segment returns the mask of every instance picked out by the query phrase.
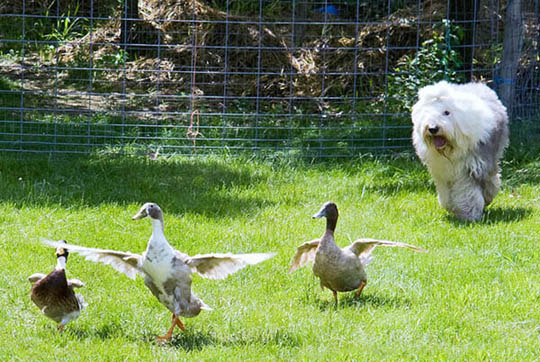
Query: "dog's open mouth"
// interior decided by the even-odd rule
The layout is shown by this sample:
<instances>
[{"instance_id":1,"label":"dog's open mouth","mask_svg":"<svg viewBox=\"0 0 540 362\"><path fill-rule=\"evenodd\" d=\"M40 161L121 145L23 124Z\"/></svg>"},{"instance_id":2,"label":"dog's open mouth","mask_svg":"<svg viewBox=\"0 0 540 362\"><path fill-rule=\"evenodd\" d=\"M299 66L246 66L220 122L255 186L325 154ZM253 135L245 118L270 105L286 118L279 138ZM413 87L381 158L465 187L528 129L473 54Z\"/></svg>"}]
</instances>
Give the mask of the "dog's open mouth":
<instances>
[{"instance_id":1,"label":"dog's open mouth","mask_svg":"<svg viewBox=\"0 0 540 362\"><path fill-rule=\"evenodd\" d=\"M434 146L438 149L440 149L446 146L447 142L446 138L442 136L433 136L433 142Z\"/></svg>"}]
</instances>

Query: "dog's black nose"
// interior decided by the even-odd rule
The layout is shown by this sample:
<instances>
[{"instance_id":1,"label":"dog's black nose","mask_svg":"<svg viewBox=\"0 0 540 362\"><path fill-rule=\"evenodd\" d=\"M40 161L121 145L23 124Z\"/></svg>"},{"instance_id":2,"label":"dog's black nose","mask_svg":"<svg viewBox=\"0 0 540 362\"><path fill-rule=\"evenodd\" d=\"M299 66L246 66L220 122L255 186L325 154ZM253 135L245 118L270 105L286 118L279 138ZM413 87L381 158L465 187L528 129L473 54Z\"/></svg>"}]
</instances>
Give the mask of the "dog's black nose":
<instances>
[{"instance_id":1,"label":"dog's black nose","mask_svg":"<svg viewBox=\"0 0 540 362\"><path fill-rule=\"evenodd\" d=\"M431 127L428 129L430 133L434 135L435 134L439 131L439 127L437 126L433 127Z\"/></svg>"}]
</instances>

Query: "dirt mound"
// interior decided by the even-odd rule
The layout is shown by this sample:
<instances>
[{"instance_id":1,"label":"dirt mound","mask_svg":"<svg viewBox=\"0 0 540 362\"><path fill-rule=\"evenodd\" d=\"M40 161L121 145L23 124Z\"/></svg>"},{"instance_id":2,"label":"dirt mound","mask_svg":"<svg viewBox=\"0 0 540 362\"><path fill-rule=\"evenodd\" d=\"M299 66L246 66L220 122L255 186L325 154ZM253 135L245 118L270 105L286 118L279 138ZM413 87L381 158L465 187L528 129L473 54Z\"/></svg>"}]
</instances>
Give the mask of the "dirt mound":
<instances>
[{"instance_id":1,"label":"dirt mound","mask_svg":"<svg viewBox=\"0 0 540 362\"><path fill-rule=\"evenodd\" d=\"M325 98L354 96L353 91L360 89L369 95L384 93L384 76L404 54L414 52L418 42L417 5L400 9L375 21L357 24L346 16L323 19L317 14L312 23L300 21L298 23L263 21L256 16L235 16L213 8L203 1L178 1L138 0L138 19L130 19L130 44L122 44L122 31L128 27L121 19L122 9L117 8L107 20L95 21L93 31L80 38L64 43L57 51L57 58L66 68L93 71L92 78L98 89L131 93L157 91L169 94L191 94L205 98L205 107L216 109L223 107L223 96L266 99L257 103L257 107L268 107L276 103L288 104L290 99L305 100L306 111L315 111L325 107ZM440 20L445 13L445 7L435 2L426 2L422 13L422 34L428 37L431 30L429 23ZM165 102L164 108L186 109L187 102L172 104ZM371 78L369 86L363 83L366 75ZM255 107L255 102L248 101L248 107ZM77 77L68 74L67 79ZM84 74L83 79L91 77Z\"/></svg>"}]
</instances>

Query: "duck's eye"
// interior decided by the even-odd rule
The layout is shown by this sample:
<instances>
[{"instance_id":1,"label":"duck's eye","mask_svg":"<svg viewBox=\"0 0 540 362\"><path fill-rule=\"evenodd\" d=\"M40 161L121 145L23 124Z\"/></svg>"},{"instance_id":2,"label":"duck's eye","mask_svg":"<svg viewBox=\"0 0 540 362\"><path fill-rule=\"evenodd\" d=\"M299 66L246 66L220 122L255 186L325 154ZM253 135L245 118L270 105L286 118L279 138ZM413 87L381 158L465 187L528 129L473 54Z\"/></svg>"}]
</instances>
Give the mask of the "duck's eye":
<instances>
[{"instance_id":1,"label":"duck's eye","mask_svg":"<svg viewBox=\"0 0 540 362\"><path fill-rule=\"evenodd\" d=\"M443 113L444 116L449 116L450 114L451 113L447 110L446 109Z\"/></svg>"}]
</instances>

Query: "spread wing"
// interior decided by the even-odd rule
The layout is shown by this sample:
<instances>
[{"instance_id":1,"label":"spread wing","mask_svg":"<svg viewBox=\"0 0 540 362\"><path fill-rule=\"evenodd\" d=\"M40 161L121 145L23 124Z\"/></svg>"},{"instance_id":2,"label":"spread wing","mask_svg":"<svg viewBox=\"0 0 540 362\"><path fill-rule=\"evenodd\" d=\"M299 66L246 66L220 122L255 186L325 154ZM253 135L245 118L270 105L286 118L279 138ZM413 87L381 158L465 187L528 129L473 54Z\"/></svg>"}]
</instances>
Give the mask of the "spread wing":
<instances>
[{"instance_id":1,"label":"spread wing","mask_svg":"<svg viewBox=\"0 0 540 362\"><path fill-rule=\"evenodd\" d=\"M296 253L293 258L291 265L288 271L290 273L294 272L297 269L303 266L310 261L313 262L318 244L319 246L320 238L315 240L309 241L302 244L298 247Z\"/></svg>"},{"instance_id":2,"label":"spread wing","mask_svg":"<svg viewBox=\"0 0 540 362\"><path fill-rule=\"evenodd\" d=\"M36 283L45 277L46 277L46 274L40 273L34 273L28 277L28 279L32 284Z\"/></svg>"},{"instance_id":3,"label":"spread wing","mask_svg":"<svg viewBox=\"0 0 540 362\"><path fill-rule=\"evenodd\" d=\"M359 257L364 265L368 264L370 260L370 256L374 248L378 246L395 247L400 247L407 248L413 250L417 252L427 252L427 250L416 247L416 246L404 243L384 240L370 239L358 239L343 250L349 250Z\"/></svg>"},{"instance_id":4,"label":"spread wing","mask_svg":"<svg viewBox=\"0 0 540 362\"><path fill-rule=\"evenodd\" d=\"M190 258L191 257L187 254L181 252L175 249L174 252L177 258L178 258L184 262L185 264Z\"/></svg>"},{"instance_id":5,"label":"spread wing","mask_svg":"<svg viewBox=\"0 0 540 362\"><path fill-rule=\"evenodd\" d=\"M188 257L185 261L188 266L190 266L193 271L206 278L213 279L222 279L248 265L256 264L266 260L276 255L276 253L264 253L242 254L231 254L207 254Z\"/></svg>"},{"instance_id":6,"label":"spread wing","mask_svg":"<svg viewBox=\"0 0 540 362\"><path fill-rule=\"evenodd\" d=\"M84 286L85 284L81 281L78 279L72 278L74 279L69 279L67 280L68 286L70 286L76 288L80 288Z\"/></svg>"},{"instance_id":7,"label":"spread wing","mask_svg":"<svg viewBox=\"0 0 540 362\"><path fill-rule=\"evenodd\" d=\"M144 275L141 268L142 262L142 256L128 252L123 252L111 250L92 248L84 247L70 244L66 244L44 239L43 243L51 247L57 248L61 247L66 249L70 252L74 252L83 256L88 260L95 262L100 262L111 266L118 271L125 274L125 275L134 280L137 274Z\"/></svg>"}]
</instances>

